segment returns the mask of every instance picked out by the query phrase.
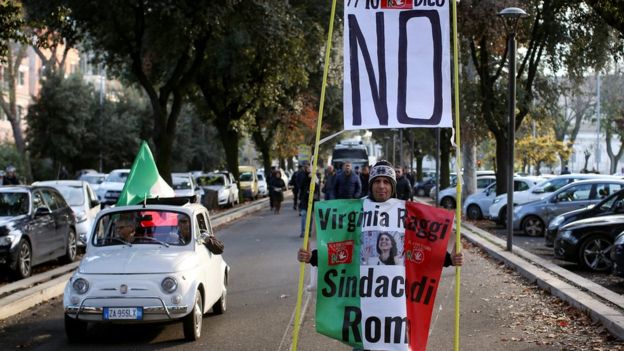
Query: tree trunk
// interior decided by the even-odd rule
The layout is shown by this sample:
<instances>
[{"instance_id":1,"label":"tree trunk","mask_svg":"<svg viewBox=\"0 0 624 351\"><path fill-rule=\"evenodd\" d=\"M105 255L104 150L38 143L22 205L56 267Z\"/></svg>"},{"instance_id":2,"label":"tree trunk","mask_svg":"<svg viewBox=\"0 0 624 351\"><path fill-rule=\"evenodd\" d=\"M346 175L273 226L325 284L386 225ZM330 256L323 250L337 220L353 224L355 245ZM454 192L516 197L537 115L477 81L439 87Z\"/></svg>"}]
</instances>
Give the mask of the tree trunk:
<instances>
[{"instance_id":1,"label":"tree trunk","mask_svg":"<svg viewBox=\"0 0 624 351\"><path fill-rule=\"evenodd\" d=\"M422 164L423 164L424 155L420 154L416 155L416 181L419 182L423 180L423 168Z\"/></svg>"},{"instance_id":2,"label":"tree trunk","mask_svg":"<svg viewBox=\"0 0 624 351\"><path fill-rule=\"evenodd\" d=\"M611 144L611 140L613 136L610 129L606 127L606 149L608 156L610 160L610 174L614 174L617 170L617 166L620 160L624 153L624 143L620 142L620 147L617 154L614 154Z\"/></svg>"},{"instance_id":3,"label":"tree trunk","mask_svg":"<svg viewBox=\"0 0 624 351\"><path fill-rule=\"evenodd\" d=\"M172 153L174 138L174 134L168 135L170 134L161 132L153 137L153 140L155 144L155 159L158 170L161 177L170 185L172 185L171 166Z\"/></svg>"},{"instance_id":4,"label":"tree trunk","mask_svg":"<svg viewBox=\"0 0 624 351\"><path fill-rule=\"evenodd\" d=\"M237 131L230 128L229 125L229 119L225 118L215 118L213 121L214 126L217 128L219 136L224 148L228 170L234 177L240 188L238 164L239 150L238 146L240 137Z\"/></svg>"},{"instance_id":5,"label":"tree trunk","mask_svg":"<svg viewBox=\"0 0 624 351\"><path fill-rule=\"evenodd\" d=\"M476 167L476 146L472 141L463 139L462 148L462 164L464 169L463 178L464 182L463 187L463 193L464 197L474 194L477 190L477 185L476 178L477 180L475 165Z\"/></svg>"}]
</instances>

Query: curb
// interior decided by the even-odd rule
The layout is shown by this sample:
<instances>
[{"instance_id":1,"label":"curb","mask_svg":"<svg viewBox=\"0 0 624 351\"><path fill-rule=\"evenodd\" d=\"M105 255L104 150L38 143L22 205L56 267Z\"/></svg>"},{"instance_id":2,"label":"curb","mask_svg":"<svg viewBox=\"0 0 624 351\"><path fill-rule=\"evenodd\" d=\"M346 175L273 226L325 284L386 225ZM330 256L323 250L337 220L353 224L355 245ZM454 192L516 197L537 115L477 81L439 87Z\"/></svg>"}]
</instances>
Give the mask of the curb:
<instances>
[{"instance_id":1,"label":"curb","mask_svg":"<svg viewBox=\"0 0 624 351\"><path fill-rule=\"evenodd\" d=\"M583 291L590 291L620 308L624 308L624 298L605 288L536 256L518 247L514 247L512 252L506 251L506 246L502 240L470 224L462 223L462 236L485 251L493 258L504 263L515 270L530 282L536 284L542 289L547 291L579 310L585 312L595 321L600 321L609 332L620 340L624 340L624 315L621 310L611 307L597 298Z\"/></svg>"},{"instance_id":2,"label":"curb","mask_svg":"<svg viewBox=\"0 0 624 351\"><path fill-rule=\"evenodd\" d=\"M62 295L66 284L72 275L75 268L79 266L79 261L60 267L45 273L40 277L32 277L9 284L0 288L0 296L18 290L22 290L2 298L0 298L0 320L13 316L28 309L58 296ZM269 199L261 199L244 208L232 210L232 213L225 213L211 217L211 223L215 229L235 220L257 211L265 207ZM48 281L29 288L24 288L47 278L54 278ZM60 272L65 274L58 276Z\"/></svg>"}]
</instances>

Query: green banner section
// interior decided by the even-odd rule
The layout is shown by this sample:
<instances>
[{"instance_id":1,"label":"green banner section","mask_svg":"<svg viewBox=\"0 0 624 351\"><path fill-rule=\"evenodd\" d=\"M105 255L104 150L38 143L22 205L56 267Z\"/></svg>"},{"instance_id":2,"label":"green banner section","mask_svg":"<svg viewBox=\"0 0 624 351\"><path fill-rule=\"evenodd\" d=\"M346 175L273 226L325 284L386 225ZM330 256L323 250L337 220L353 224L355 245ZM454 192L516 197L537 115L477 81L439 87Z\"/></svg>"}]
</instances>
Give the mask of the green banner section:
<instances>
[{"instance_id":1,"label":"green banner section","mask_svg":"<svg viewBox=\"0 0 624 351\"><path fill-rule=\"evenodd\" d=\"M356 199L354 200L339 200L323 201L315 203L315 217L317 233L318 257L318 278L316 312L316 326L317 332L342 341L356 347L362 347L361 342L356 342L351 329L343 323L353 318L346 318L345 314L351 313L355 309L360 310L360 300L358 289L360 270L360 251L362 200ZM360 336L362 331L358 330Z\"/></svg>"}]
</instances>

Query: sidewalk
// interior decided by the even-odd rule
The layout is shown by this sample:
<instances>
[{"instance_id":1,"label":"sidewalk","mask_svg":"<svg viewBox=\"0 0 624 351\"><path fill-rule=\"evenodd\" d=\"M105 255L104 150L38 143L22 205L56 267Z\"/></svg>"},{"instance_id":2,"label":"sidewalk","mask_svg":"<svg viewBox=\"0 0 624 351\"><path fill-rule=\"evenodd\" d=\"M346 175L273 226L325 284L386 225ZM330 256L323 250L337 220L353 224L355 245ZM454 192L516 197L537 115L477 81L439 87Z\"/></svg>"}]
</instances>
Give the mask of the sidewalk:
<instances>
[{"instance_id":1,"label":"sidewalk","mask_svg":"<svg viewBox=\"0 0 624 351\"><path fill-rule=\"evenodd\" d=\"M461 268L460 350L504 350L508 351L541 350L624 350L624 342L619 341L599 322L592 321L586 314L555 297L509 268L520 264L526 269L533 264L523 260L514 253L515 263L505 257L497 257L505 263L490 258L490 254L473 244L465 241L465 265ZM454 297L455 269L451 267L444 270L432 317L428 345L428 350L453 350L454 328ZM313 290L309 307L305 313L298 344L298 350L352 350L349 347L315 332L314 320L315 292ZM462 231L464 238L477 242L480 237L467 229ZM548 283L557 285L566 283L549 274ZM598 304L594 301L575 301L581 304ZM547 274L543 268L535 268ZM486 241L479 245L489 245ZM490 246L487 250L496 250ZM619 319L612 315L614 321Z\"/></svg>"}]
</instances>

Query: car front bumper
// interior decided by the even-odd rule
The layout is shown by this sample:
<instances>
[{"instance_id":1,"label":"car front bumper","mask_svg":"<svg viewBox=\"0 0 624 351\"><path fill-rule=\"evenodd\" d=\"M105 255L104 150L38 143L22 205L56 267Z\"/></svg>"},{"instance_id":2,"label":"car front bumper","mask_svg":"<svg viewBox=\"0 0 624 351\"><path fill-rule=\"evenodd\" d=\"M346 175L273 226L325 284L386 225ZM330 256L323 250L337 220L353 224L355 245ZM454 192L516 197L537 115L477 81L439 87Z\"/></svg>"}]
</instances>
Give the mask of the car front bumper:
<instances>
[{"instance_id":1,"label":"car front bumper","mask_svg":"<svg viewBox=\"0 0 624 351\"><path fill-rule=\"evenodd\" d=\"M124 297L108 296L106 297L100 297L86 298L79 304L65 306L64 311L69 317L85 321L94 322L127 323L139 323L149 321L168 321L182 318L189 313L189 307L186 305L167 305L160 297L150 296ZM127 307L129 306L142 308L142 319L124 319L106 320L103 316L105 307L121 307L123 306Z\"/></svg>"}]
</instances>

